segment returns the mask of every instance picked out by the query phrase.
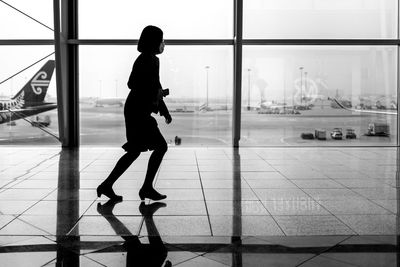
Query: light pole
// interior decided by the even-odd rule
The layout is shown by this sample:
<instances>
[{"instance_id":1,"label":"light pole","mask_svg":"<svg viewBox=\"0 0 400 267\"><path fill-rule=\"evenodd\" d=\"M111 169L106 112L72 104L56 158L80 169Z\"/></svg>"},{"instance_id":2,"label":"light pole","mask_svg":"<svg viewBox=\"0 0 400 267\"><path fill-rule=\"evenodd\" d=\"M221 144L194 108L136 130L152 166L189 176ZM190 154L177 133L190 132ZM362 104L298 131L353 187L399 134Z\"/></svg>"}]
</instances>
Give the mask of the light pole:
<instances>
[{"instance_id":1,"label":"light pole","mask_svg":"<svg viewBox=\"0 0 400 267\"><path fill-rule=\"evenodd\" d=\"M251 69L249 68L247 69L248 73L248 103L247 110L250 110L250 75Z\"/></svg>"},{"instance_id":2,"label":"light pole","mask_svg":"<svg viewBox=\"0 0 400 267\"><path fill-rule=\"evenodd\" d=\"M302 96L303 82L302 78L303 76L303 71L304 67L300 67L299 69L300 69L301 78L301 82L300 86L301 90L300 101L301 99L301 106L302 104Z\"/></svg>"},{"instance_id":3,"label":"light pole","mask_svg":"<svg viewBox=\"0 0 400 267\"><path fill-rule=\"evenodd\" d=\"M205 66L206 72L206 108L208 108L209 102L209 85L208 78L210 66Z\"/></svg>"},{"instance_id":4,"label":"light pole","mask_svg":"<svg viewBox=\"0 0 400 267\"><path fill-rule=\"evenodd\" d=\"M308 72L306 71L304 72L305 78L305 82L304 80L305 86L304 84L305 89L305 93L307 97L307 76ZM305 97L305 102L307 102L306 99Z\"/></svg>"},{"instance_id":5,"label":"light pole","mask_svg":"<svg viewBox=\"0 0 400 267\"><path fill-rule=\"evenodd\" d=\"M294 113L294 97L295 93L294 95L295 88L293 88L292 91L292 105L293 115Z\"/></svg>"}]
</instances>

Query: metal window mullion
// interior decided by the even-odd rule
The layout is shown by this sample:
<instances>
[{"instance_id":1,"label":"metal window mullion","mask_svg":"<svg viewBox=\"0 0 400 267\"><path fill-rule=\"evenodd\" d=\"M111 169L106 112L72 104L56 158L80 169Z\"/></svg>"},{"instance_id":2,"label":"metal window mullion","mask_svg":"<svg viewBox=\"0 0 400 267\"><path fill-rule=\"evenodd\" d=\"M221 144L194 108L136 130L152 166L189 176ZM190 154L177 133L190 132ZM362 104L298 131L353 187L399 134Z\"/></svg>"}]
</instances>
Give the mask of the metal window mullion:
<instances>
[{"instance_id":1,"label":"metal window mullion","mask_svg":"<svg viewBox=\"0 0 400 267\"><path fill-rule=\"evenodd\" d=\"M318 45L323 46L327 45L350 46L379 46L400 45L400 39L244 39L240 38L240 41L235 34L235 39L166 39L165 41L167 45L235 45L235 43L243 45L272 45L287 46L296 45L294 46L303 45L307 46ZM136 39L69 39L67 44L78 45L136 45L139 41Z\"/></svg>"},{"instance_id":2,"label":"metal window mullion","mask_svg":"<svg viewBox=\"0 0 400 267\"><path fill-rule=\"evenodd\" d=\"M1 40L0 38L0 45L10 46L25 45L55 45L55 41L52 39L15 39Z\"/></svg>"},{"instance_id":3,"label":"metal window mullion","mask_svg":"<svg viewBox=\"0 0 400 267\"><path fill-rule=\"evenodd\" d=\"M166 45L233 45L234 43L233 39L167 39L164 40ZM84 45L137 45L139 39L71 39L67 41L69 44Z\"/></svg>"},{"instance_id":4,"label":"metal window mullion","mask_svg":"<svg viewBox=\"0 0 400 267\"><path fill-rule=\"evenodd\" d=\"M79 126L80 121L79 114L79 59L78 46L69 44L67 40L67 45L69 52L69 61L68 76L70 87L68 99L69 101L70 110L72 110L72 114L69 115L69 121L72 126L72 129L70 129L71 141L70 147L79 147L80 141L80 130ZM68 28L69 30L68 35L68 39L78 39L78 0L69 0L68 3Z\"/></svg>"},{"instance_id":5,"label":"metal window mullion","mask_svg":"<svg viewBox=\"0 0 400 267\"><path fill-rule=\"evenodd\" d=\"M55 48L56 80L57 101L58 111L57 113L58 115L59 138L62 144L64 139L64 130L63 125L64 127L63 109L61 104L63 98L62 81L63 83L62 74L62 62L61 57L62 59L61 44L61 23L60 4L59 0L54 0L53 3L54 28L54 42Z\"/></svg>"},{"instance_id":6,"label":"metal window mullion","mask_svg":"<svg viewBox=\"0 0 400 267\"><path fill-rule=\"evenodd\" d=\"M54 10L55 36L56 63L57 95L59 127L59 133L62 146L71 148L79 146L79 102L78 91L77 46L68 44L68 40L77 38L77 0L65 1L53 0Z\"/></svg>"},{"instance_id":7,"label":"metal window mullion","mask_svg":"<svg viewBox=\"0 0 400 267\"><path fill-rule=\"evenodd\" d=\"M400 4L398 0L397 3L397 39L398 43L397 50L397 145L399 151L400 143L400 121L399 110L400 90ZM400 171L398 168L397 172L399 172ZM398 201L398 206L400 205ZM397 165L398 167L399 169L399 165ZM399 210L400 208L399 206L398 209ZM399 154L400 153L396 154L399 155Z\"/></svg>"},{"instance_id":8,"label":"metal window mullion","mask_svg":"<svg viewBox=\"0 0 400 267\"><path fill-rule=\"evenodd\" d=\"M243 45L278 45L282 46L289 45L296 45L294 46L302 45L307 46L318 45L322 46L327 45L354 46L352 45L363 46L379 46L396 45L400 45L399 39L243 39L242 41Z\"/></svg>"},{"instance_id":9,"label":"metal window mullion","mask_svg":"<svg viewBox=\"0 0 400 267\"><path fill-rule=\"evenodd\" d=\"M400 46L397 46L397 146L399 150L400 144L400 121L399 110L400 92Z\"/></svg>"},{"instance_id":10,"label":"metal window mullion","mask_svg":"<svg viewBox=\"0 0 400 267\"><path fill-rule=\"evenodd\" d=\"M241 110L242 76L242 60L243 20L243 0L234 0L234 75L233 108L233 116L232 120L233 124L232 130L233 140L233 147L239 147L239 144L241 132Z\"/></svg>"},{"instance_id":11,"label":"metal window mullion","mask_svg":"<svg viewBox=\"0 0 400 267\"><path fill-rule=\"evenodd\" d=\"M243 0L234 0L234 41L233 45L234 59L233 73L234 81L233 87L232 120L232 144L234 148L233 153L233 188L234 186L233 195L233 199L232 234L231 241L233 249L232 254L232 263L236 266L242 266L242 250L240 250L242 233L242 223L241 194L242 194L240 174L240 159L239 146L241 126L241 92L242 70L242 42L243 34L242 36L243 28Z\"/></svg>"}]
</instances>

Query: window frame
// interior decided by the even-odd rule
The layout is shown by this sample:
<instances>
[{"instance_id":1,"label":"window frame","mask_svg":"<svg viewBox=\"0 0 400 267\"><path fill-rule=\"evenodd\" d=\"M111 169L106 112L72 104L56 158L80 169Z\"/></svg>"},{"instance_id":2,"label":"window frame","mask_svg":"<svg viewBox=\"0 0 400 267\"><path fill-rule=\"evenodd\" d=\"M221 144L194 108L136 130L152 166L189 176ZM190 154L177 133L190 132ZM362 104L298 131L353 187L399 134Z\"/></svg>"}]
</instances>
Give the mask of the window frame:
<instances>
[{"instance_id":1,"label":"window frame","mask_svg":"<svg viewBox=\"0 0 400 267\"><path fill-rule=\"evenodd\" d=\"M397 103L399 103L400 97L400 76L399 72L400 62L400 5L398 5L397 16L397 39L267 39L243 39L243 0L233 0L234 10L232 39L166 39L165 44L172 46L186 45L233 46L233 84L232 141L233 147L240 147L241 125L241 105L242 83L242 50L244 45L258 45L267 46L271 45L292 46L300 45L305 46L318 45L323 46L327 45L344 46L388 46L386 45L397 46L398 51L397 66L398 70L397 75ZM77 0L73 0L68 6L60 6L60 0L54 0L54 5L55 39L18 39L0 40L0 45L22 45L26 46L35 45L55 45L56 57L61 62L56 66L62 66L66 64L65 57L56 56L61 51L65 52L69 61L75 66L79 65L79 56L77 52L70 51L78 51L80 46L89 45L134 45L138 43L138 39L78 39L78 18L77 14L78 10ZM66 121L72 121L72 124L59 124L60 136L64 136L72 142L62 140L62 145L68 147L79 147L79 126L79 105L73 105L65 101L58 103L64 105L72 105L67 109L76 113L74 115L62 114L66 112L61 109L60 117L71 116ZM77 98L79 91L77 82L73 83L75 90L70 91L63 88L60 80L57 81L57 90L66 94L74 94ZM65 70L68 77L78 77L78 68L68 68ZM398 147L400 143L400 126L399 115L397 115L397 135L396 146ZM63 41L60 34L64 32L71 32L73 28L73 34L65 34ZM57 72L57 76L62 75Z\"/></svg>"}]
</instances>

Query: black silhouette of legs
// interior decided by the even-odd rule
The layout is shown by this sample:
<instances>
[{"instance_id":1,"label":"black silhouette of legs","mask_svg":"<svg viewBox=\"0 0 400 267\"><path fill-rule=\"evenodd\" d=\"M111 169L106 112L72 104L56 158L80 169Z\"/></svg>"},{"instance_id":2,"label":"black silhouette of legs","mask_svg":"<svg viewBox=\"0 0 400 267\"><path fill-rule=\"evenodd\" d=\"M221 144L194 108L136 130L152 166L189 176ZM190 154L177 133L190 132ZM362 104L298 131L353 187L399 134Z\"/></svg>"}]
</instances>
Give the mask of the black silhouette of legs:
<instances>
[{"instance_id":1,"label":"black silhouette of legs","mask_svg":"<svg viewBox=\"0 0 400 267\"><path fill-rule=\"evenodd\" d=\"M147 198L154 200L160 200L166 198L166 196L159 193L153 188L153 182L156 174L158 170L164 156L168 149L167 144L163 138L163 143L157 147L155 149L152 153L149 160L146 174L144 182L142 187L139 192L139 195L142 201Z\"/></svg>"},{"instance_id":2,"label":"black silhouette of legs","mask_svg":"<svg viewBox=\"0 0 400 267\"><path fill-rule=\"evenodd\" d=\"M166 143L164 147L164 145L159 147L154 150L150 157L148 164L147 172L145 178L144 183L142 188L149 189L153 189L153 182L156 174L158 170L164 156L167 151L167 146Z\"/></svg>"},{"instance_id":3,"label":"black silhouette of legs","mask_svg":"<svg viewBox=\"0 0 400 267\"><path fill-rule=\"evenodd\" d=\"M130 166L139 156L141 152L127 152L119 159L114 168L107 178L103 183L109 187L112 187L115 182Z\"/></svg>"},{"instance_id":4,"label":"black silhouette of legs","mask_svg":"<svg viewBox=\"0 0 400 267\"><path fill-rule=\"evenodd\" d=\"M116 165L110 174L103 183L98 186L97 189L97 193L98 197L100 197L102 193L111 199L117 201L122 201L122 196L119 196L115 194L112 188L112 187L115 182L129 167L138 157L140 154L140 152L128 152L122 156L118 161Z\"/></svg>"}]
</instances>

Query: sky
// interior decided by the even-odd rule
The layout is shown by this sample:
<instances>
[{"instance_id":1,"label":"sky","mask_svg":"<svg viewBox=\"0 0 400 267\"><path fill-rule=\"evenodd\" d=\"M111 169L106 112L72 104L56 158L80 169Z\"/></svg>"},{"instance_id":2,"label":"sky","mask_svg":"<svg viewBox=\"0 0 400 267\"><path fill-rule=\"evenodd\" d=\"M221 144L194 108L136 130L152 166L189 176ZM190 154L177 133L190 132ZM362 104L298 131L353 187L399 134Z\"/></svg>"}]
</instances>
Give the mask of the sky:
<instances>
[{"instance_id":1,"label":"sky","mask_svg":"<svg viewBox=\"0 0 400 267\"><path fill-rule=\"evenodd\" d=\"M258 101L264 93L269 100L286 98L299 93L299 80L303 81L299 70L301 66L308 72L309 84L315 84L314 94L340 91L343 95L366 94L376 93L389 95L396 94L397 48L392 47L259 47L244 47L243 58L243 92L245 101L250 87L250 101ZM244 38L397 38L397 0L244 0ZM129 0L80 0L79 33L81 39L138 39L143 27L150 24L163 28L165 39L231 39L233 35L233 0L206 0L198 1L176 0L167 1L163 0L134 1ZM233 48L229 46L167 46L160 58L161 66L160 75L163 86L171 89L171 96L185 98L206 98L207 87L211 98L232 98L233 83ZM126 97L128 91L126 83L132 65L138 54L135 46L80 46L80 96L85 97ZM0 2L0 23L7 27L0 27L0 39L53 39L53 31L33 21ZM52 46L0 46L0 82L35 61L55 51ZM9 0L8 3L24 11L44 24L53 27L52 0ZM0 86L0 95L13 95L39 67L41 63ZM48 93L55 95L55 79L53 79Z\"/></svg>"}]
</instances>

